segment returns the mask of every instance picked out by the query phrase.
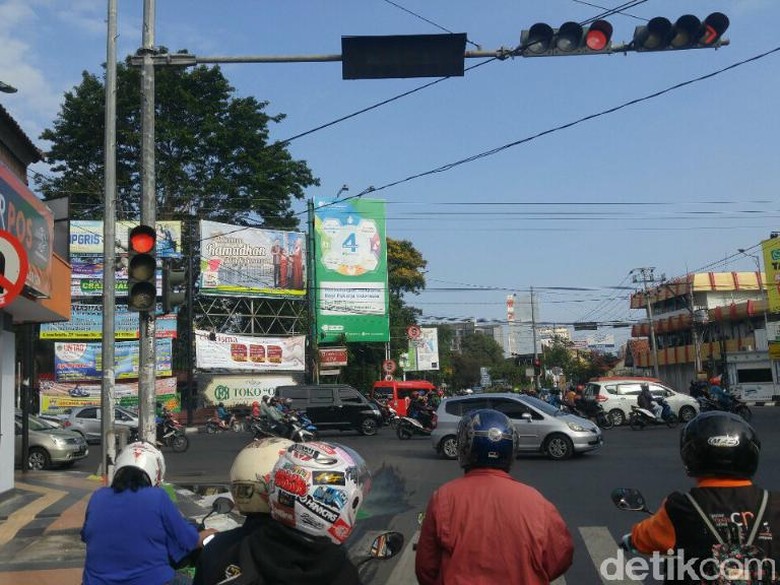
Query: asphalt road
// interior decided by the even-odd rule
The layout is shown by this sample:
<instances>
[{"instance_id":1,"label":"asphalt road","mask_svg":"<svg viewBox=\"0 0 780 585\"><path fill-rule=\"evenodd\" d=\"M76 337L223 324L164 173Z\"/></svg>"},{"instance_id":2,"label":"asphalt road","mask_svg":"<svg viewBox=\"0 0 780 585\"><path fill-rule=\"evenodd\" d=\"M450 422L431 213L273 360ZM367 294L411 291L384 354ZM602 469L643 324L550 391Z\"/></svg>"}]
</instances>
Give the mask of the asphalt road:
<instances>
[{"instance_id":1,"label":"asphalt road","mask_svg":"<svg viewBox=\"0 0 780 585\"><path fill-rule=\"evenodd\" d=\"M643 516L637 513L619 511L612 504L609 496L613 487L640 487L651 507L656 506L668 492L689 487L692 483L684 474L678 452L679 430L659 427L634 432L626 426L605 431L605 443L602 450L557 463L540 456L524 456L515 463L511 472L516 478L535 487L557 506L568 525L576 546L574 564L561 582L570 585L602 583L597 569L605 558L616 554L615 541ZM373 437L364 437L354 433L325 432L322 439L343 442L362 454L373 471L373 488L364 508L357 539L367 530L399 530L411 544L416 529L417 515L424 510L430 494L441 484L460 475L458 463L437 458L429 438L421 437L402 442L386 427ZM190 434L191 448L183 455L166 451L167 479L180 485L200 487L226 483L233 457L250 438L247 433L226 432L216 435ZM762 459L756 482L769 488L780 488L780 408L753 408L753 423L762 441ZM404 585L415 582L407 579L413 557L411 551L399 558L368 564L366 581L375 585ZM83 469L97 468L100 446L93 444L89 458L78 464Z\"/></svg>"}]
</instances>

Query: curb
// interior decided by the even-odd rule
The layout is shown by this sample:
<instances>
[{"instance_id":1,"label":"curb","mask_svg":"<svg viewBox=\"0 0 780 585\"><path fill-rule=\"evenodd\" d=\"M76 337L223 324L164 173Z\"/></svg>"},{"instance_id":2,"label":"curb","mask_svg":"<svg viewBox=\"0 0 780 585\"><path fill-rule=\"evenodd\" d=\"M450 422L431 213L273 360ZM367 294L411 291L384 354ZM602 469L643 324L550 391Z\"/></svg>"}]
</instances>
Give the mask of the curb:
<instances>
[{"instance_id":1,"label":"curb","mask_svg":"<svg viewBox=\"0 0 780 585\"><path fill-rule=\"evenodd\" d=\"M763 407L773 407L780 406L780 402L776 401L747 401L743 403L748 406Z\"/></svg>"}]
</instances>

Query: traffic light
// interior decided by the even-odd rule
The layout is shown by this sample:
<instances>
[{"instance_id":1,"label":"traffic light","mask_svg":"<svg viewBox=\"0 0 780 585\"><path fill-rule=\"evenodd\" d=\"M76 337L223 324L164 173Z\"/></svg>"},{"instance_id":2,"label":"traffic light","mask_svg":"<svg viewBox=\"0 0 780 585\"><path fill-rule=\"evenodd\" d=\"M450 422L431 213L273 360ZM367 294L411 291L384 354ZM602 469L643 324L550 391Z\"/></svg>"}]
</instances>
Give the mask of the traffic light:
<instances>
[{"instance_id":1,"label":"traffic light","mask_svg":"<svg viewBox=\"0 0 780 585\"><path fill-rule=\"evenodd\" d=\"M183 304L186 300L186 292L177 290L180 287L185 284L187 277L186 269L181 268L174 268L171 264L169 260L164 260L162 270L162 305L164 313L168 313L172 312L174 308Z\"/></svg>"},{"instance_id":2,"label":"traffic light","mask_svg":"<svg viewBox=\"0 0 780 585\"><path fill-rule=\"evenodd\" d=\"M154 227L143 225L139 225L129 230L128 241L129 260L128 265L128 310L140 312L154 311L156 303L156 260L155 255L156 231Z\"/></svg>"},{"instance_id":3,"label":"traffic light","mask_svg":"<svg viewBox=\"0 0 780 585\"><path fill-rule=\"evenodd\" d=\"M565 22L560 28L556 29L545 23L535 23L530 29L521 31L522 57L561 56L599 54L609 53L611 49L612 25L604 20L597 20L586 28L575 22Z\"/></svg>"},{"instance_id":4,"label":"traffic light","mask_svg":"<svg viewBox=\"0 0 780 585\"><path fill-rule=\"evenodd\" d=\"M681 17L674 23L663 17L656 17L650 20L647 25L636 27L632 43L634 50L640 52L720 47L720 38L729 26L729 20L727 16L718 12L710 14L702 23L696 16L688 14Z\"/></svg>"},{"instance_id":5,"label":"traffic light","mask_svg":"<svg viewBox=\"0 0 780 585\"><path fill-rule=\"evenodd\" d=\"M537 376L541 374L542 370L542 364L540 358L536 357L533 360L534 374Z\"/></svg>"}]
</instances>

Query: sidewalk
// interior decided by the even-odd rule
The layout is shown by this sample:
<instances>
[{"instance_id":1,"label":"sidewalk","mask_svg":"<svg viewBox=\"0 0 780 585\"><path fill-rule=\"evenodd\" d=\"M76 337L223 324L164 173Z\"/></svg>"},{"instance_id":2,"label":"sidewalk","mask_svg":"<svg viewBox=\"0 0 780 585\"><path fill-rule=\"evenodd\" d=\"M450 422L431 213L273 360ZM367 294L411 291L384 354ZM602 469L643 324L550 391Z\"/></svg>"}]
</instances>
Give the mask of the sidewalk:
<instances>
[{"instance_id":1,"label":"sidewalk","mask_svg":"<svg viewBox=\"0 0 780 585\"><path fill-rule=\"evenodd\" d=\"M18 469L15 473L15 488L0 495L0 585L80 585L86 549L79 538L88 501L93 491L102 485L100 478L83 472L58 470L23 474ZM198 496L189 491L175 488L177 505L184 515L190 518L200 518L210 510L212 498ZM237 525L231 519L223 519L230 525L217 529L224 529Z\"/></svg>"}]
</instances>

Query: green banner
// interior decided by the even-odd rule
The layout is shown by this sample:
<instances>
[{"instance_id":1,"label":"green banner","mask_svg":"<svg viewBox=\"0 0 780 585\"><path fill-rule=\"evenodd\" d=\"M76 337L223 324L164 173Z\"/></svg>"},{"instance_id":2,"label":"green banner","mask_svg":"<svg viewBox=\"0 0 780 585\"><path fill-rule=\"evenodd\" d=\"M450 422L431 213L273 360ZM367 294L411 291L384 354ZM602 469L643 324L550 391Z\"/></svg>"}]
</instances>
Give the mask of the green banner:
<instances>
[{"instance_id":1,"label":"green banner","mask_svg":"<svg viewBox=\"0 0 780 585\"><path fill-rule=\"evenodd\" d=\"M358 199L340 202L315 198L315 268L314 273L318 342L389 342L387 255L384 200Z\"/></svg>"}]
</instances>

